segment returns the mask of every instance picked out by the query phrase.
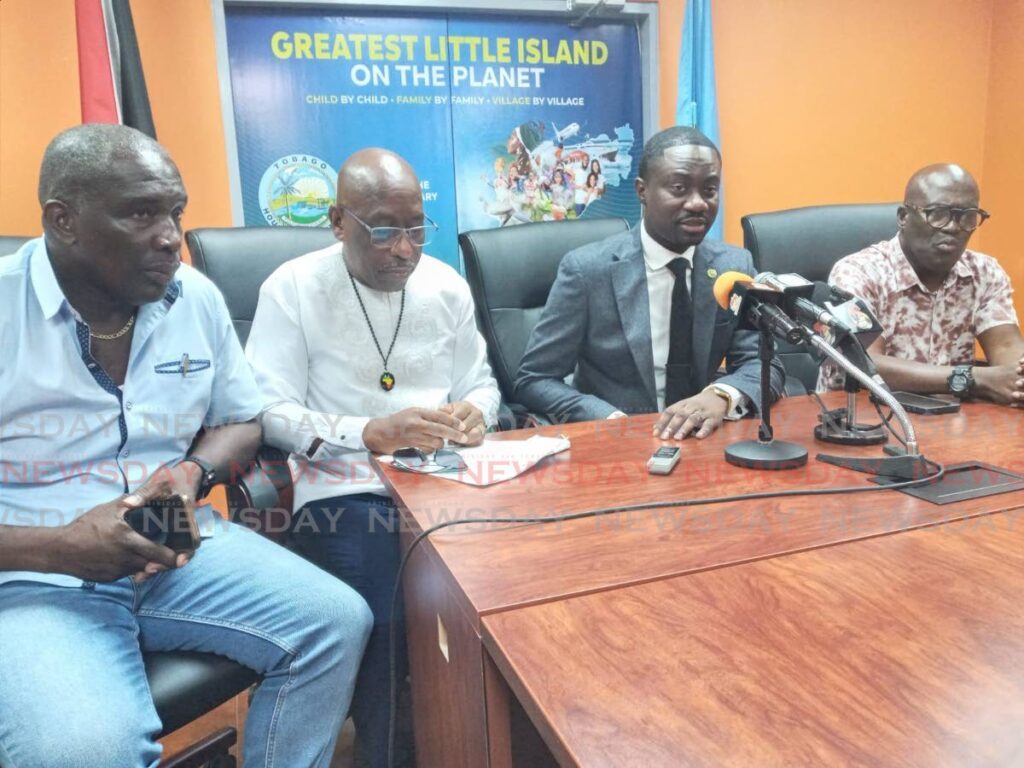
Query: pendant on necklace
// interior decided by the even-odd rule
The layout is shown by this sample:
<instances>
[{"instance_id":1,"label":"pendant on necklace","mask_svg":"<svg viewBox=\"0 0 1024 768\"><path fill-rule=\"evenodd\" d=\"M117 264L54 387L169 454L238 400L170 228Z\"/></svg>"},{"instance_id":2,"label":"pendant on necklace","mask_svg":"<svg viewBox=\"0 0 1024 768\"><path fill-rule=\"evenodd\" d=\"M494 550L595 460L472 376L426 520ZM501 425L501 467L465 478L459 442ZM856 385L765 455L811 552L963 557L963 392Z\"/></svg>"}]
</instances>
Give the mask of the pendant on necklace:
<instances>
[{"instance_id":1,"label":"pendant on necklace","mask_svg":"<svg viewBox=\"0 0 1024 768\"><path fill-rule=\"evenodd\" d=\"M385 370L380 376L379 381L381 388L385 391L391 391L395 385L395 376L390 372Z\"/></svg>"}]
</instances>

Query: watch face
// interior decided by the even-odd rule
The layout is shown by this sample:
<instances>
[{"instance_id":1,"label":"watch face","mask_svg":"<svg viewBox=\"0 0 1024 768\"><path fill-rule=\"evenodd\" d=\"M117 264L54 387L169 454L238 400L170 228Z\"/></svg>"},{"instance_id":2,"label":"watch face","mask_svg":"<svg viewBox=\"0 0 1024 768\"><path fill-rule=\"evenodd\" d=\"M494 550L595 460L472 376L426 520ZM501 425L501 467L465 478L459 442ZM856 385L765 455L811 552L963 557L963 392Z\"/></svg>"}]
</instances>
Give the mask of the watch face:
<instances>
[{"instance_id":1,"label":"watch face","mask_svg":"<svg viewBox=\"0 0 1024 768\"><path fill-rule=\"evenodd\" d=\"M958 394L966 392L968 388L968 378L963 372L956 372L952 374L950 382L950 388L953 393Z\"/></svg>"}]
</instances>

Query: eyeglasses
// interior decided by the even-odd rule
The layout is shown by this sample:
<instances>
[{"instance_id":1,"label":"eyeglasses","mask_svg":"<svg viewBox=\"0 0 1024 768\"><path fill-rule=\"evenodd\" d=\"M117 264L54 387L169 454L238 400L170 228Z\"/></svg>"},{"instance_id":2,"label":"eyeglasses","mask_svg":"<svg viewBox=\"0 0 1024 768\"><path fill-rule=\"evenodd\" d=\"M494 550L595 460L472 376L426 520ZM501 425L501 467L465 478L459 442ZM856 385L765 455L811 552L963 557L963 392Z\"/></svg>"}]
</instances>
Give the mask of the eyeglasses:
<instances>
[{"instance_id":1,"label":"eyeglasses","mask_svg":"<svg viewBox=\"0 0 1024 768\"><path fill-rule=\"evenodd\" d=\"M934 205L921 207L905 203L906 207L922 213L926 222L935 229L943 229L953 220L961 230L970 232L975 230L991 216L987 211L979 208L956 208L944 205Z\"/></svg>"},{"instance_id":2,"label":"eyeglasses","mask_svg":"<svg viewBox=\"0 0 1024 768\"><path fill-rule=\"evenodd\" d=\"M459 471L467 469L467 465L459 453L450 449L440 449L429 455L416 448L400 448L393 453L394 464L397 468L417 472L437 472L454 470Z\"/></svg>"},{"instance_id":3,"label":"eyeglasses","mask_svg":"<svg viewBox=\"0 0 1024 768\"><path fill-rule=\"evenodd\" d=\"M408 228L400 227L372 227L358 217L349 209L341 207L341 210L346 212L362 226L366 229L369 234L371 246L383 248L391 248L398 244L403 236L407 237L412 245L416 247L421 247L430 243L434 233L438 231L438 225L427 216L423 217L426 224L422 226Z\"/></svg>"}]
</instances>

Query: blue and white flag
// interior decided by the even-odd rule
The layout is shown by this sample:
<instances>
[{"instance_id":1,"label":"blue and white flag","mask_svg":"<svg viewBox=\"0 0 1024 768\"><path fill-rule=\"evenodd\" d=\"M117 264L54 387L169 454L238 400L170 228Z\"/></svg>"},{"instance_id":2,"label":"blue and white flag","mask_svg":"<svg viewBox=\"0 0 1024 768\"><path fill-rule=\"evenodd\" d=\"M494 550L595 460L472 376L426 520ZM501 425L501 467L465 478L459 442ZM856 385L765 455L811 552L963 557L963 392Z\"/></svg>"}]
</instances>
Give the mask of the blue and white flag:
<instances>
[{"instance_id":1,"label":"blue and white flag","mask_svg":"<svg viewBox=\"0 0 1024 768\"><path fill-rule=\"evenodd\" d=\"M711 10L711 0L687 0L683 22L676 116L676 125L696 127L720 148L720 136L716 93ZM708 233L710 237L721 240L723 235L724 201L722 188L719 190L720 206L717 218Z\"/></svg>"}]
</instances>

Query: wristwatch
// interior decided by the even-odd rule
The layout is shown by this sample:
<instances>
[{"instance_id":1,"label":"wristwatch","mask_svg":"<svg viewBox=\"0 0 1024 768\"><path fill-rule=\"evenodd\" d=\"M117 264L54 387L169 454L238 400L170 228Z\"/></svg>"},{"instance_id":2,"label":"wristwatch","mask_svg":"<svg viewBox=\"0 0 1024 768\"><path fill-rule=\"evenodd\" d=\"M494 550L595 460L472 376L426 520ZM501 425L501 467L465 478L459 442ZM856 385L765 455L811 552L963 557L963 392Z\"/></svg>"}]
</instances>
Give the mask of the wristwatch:
<instances>
[{"instance_id":1,"label":"wristwatch","mask_svg":"<svg viewBox=\"0 0 1024 768\"><path fill-rule=\"evenodd\" d=\"M207 461L194 455L188 455L179 464L190 462L195 464L201 469L201 478L199 487L196 494L196 500L205 498L216 483L216 471L213 465Z\"/></svg>"},{"instance_id":2,"label":"wristwatch","mask_svg":"<svg viewBox=\"0 0 1024 768\"><path fill-rule=\"evenodd\" d=\"M972 367L971 365L956 365L947 380L947 386L950 392L961 400L965 400L971 397L975 384Z\"/></svg>"},{"instance_id":3,"label":"wristwatch","mask_svg":"<svg viewBox=\"0 0 1024 768\"><path fill-rule=\"evenodd\" d=\"M724 388L714 384L707 386L705 391L709 391L725 401L727 408L727 414L732 408L732 398L729 392Z\"/></svg>"}]
</instances>

